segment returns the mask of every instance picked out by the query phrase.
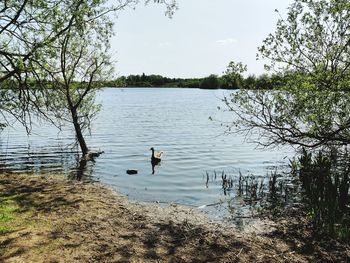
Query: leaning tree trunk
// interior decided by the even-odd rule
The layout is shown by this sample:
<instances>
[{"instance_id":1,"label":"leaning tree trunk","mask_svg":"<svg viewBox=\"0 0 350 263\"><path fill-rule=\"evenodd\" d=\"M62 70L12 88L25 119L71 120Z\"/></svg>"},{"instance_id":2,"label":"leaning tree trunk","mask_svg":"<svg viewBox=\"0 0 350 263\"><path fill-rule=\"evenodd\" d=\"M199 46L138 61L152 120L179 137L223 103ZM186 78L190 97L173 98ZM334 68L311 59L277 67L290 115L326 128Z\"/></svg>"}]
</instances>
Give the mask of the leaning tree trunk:
<instances>
[{"instance_id":1,"label":"leaning tree trunk","mask_svg":"<svg viewBox=\"0 0 350 263\"><path fill-rule=\"evenodd\" d=\"M79 122L76 108L72 107L71 109L71 113L73 122L76 135L78 141L82 152L83 156L87 154L88 152L88 148L82 132L81 126Z\"/></svg>"}]
</instances>

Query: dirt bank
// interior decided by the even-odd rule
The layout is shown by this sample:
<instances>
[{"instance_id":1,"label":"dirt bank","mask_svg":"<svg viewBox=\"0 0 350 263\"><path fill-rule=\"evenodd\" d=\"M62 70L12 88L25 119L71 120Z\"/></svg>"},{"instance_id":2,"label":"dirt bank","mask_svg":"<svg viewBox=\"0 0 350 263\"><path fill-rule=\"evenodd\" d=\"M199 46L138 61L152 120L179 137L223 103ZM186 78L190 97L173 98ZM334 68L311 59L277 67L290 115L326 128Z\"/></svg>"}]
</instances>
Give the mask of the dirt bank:
<instances>
[{"instance_id":1,"label":"dirt bank","mask_svg":"<svg viewBox=\"0 0 350 263\"><path fill-rule=\"evenodd\" d=\"M332 241L328 246L314 238L308 228L299 227L302 221L280 222L272 233L258 235L238 232L231 227L211 222L203 215L189 208L171 205L163 206L155 204L149 205L131 203L124 197L101 185L66 180L56 176L0 175L0 262L199 262L346 262L349 258L349 247Z\"/></svg>"}]
</instances>

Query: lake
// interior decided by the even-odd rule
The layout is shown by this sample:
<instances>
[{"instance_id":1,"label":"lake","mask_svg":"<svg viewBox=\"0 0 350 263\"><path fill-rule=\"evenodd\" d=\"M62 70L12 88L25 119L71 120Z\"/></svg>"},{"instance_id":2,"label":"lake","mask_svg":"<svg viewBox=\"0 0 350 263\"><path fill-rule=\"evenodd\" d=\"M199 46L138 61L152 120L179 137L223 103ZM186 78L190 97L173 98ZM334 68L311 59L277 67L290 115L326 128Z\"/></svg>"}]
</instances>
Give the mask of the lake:
<instances>
[{"instance_id":1,"label":"lake","mask_svg":"<svg viewBox=\"0 0 350 263\"><path fill-rule=\"evenodd\" d=\"M131 200L151 202L173 202L198 207L215 204L209 212L218 217L225 217L227 202L237 207L243 201L237 197L236 188L240 172L243 176L252 174L258 178L266 179L276 169L283 170L289 162L288 158L293 156L293 150L285 148L272 150L256 149L256 145L246 142L244 136L235 134L225 135L225 128L220 125L220 120L226 121L233 118L231 114L220 111L216 108L222 105L221 99L229 91L167 88L128 88L118 89L106 88L98 93L97 99L102 105L102 109L92 126L91 135L86 137L89 147L95 150L105 151L94 163L90 163L85 173L87 178L98 180L111 186L121 193L128 195ZM60 132L52 126L38 121L33 126L32 134L28 137L23 127L16 124L2 132L1 143L0 170L44 172L63 172L69 176L75 171L78 148L71 145L74 141L74 132L69 128ZM150 146L165 152L160 166L156 166L153 175L150 160L151 153ZM223 190L221 174L223 170L234 186L228 192ZM126 169L138 169L138 175L126 175ZM213 116L214 122L208 119Z\"/></svg>"}]
</instances>

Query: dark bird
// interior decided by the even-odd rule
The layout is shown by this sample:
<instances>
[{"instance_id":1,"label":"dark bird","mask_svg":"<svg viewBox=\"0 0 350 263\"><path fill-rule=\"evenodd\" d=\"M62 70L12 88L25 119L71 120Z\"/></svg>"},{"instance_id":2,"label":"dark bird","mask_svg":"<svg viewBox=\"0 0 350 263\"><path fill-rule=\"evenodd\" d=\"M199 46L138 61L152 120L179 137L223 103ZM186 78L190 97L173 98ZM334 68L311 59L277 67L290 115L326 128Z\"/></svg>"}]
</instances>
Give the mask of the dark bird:
<instances>
[{"instance_id":1,"label":"dark bird","mask_svg":"<svg viewBox=\"0 0 350 263\"><path fill-rule=\"evenodd\" d=\"M155 152L153 147L149 149L152 151L151 161L152 169L152 174L156 173L155 172L154 167L160 163L163 152Z\"/></svg>"},{"instance_id":2,"label":"dark bird","mask_svg":"<svg viewBox=\"0 0 350 263\"><path fill-rule=\"evenodd\" d=\"M158 164L161 160L162 154L163 154L162 150L161 152L156 152L153 147L149 149L152 151L151 162L155 164Z\"/></svg>"}]
</instances>

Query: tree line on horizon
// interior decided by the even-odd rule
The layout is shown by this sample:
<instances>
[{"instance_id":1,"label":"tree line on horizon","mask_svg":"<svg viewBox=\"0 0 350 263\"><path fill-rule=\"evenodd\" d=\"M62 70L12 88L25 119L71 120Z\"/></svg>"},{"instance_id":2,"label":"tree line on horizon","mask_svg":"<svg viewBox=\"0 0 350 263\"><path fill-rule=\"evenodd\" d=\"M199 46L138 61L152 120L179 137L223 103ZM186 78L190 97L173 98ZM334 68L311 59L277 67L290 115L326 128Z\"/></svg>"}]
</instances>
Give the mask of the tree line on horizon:
<instances>
[{"instance_id":1,"label":"tree line on horizon","mask_svg":"<svg viewBox=\"0 0 350 263\"><path fill-rule=\"evenodd\" d=\"M140 75L136 74L136 75L121 76L116 79L104 82L103 85L107 87L168 87L189 88L212 89L262 89L260 90L277 89L285 82L287 78L290 78L292 74L262 74L257 76L253 74L243 77L241 74L238 78L233 78L226 74L219 76L215 74L212 74L206 77L200 78L171 78L155 74L147 75L144 73Z\"/></svg>"}]
</instances>

